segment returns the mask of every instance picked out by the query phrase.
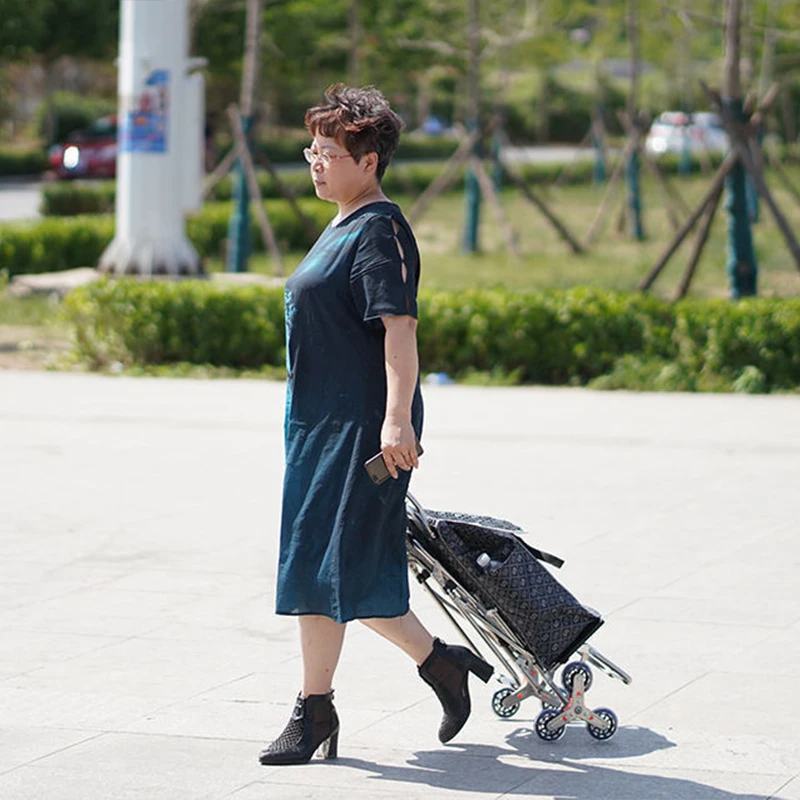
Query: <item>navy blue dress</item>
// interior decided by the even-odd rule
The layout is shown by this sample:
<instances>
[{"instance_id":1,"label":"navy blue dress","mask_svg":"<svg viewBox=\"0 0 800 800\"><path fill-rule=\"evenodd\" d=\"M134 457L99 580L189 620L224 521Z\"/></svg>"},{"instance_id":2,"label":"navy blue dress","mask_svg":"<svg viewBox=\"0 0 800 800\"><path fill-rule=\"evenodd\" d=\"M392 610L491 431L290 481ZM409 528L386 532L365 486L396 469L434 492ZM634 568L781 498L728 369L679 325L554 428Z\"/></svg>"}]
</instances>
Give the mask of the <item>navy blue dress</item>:
<instances>
[{"instance_id":1,"label":"navy blue dress","mask_svg":"<svg viewBox=\"0 0 800 800\"><path fill-rule=\"evenodd\" d=\"M420 270L419 255L412 232L396 204L384 201L365 205L334 226L329 225L286 284L285 297L287 336L287 403L285 421L285 470L276 605L277 614L318 614L343 622L358 618L401 616L408 611L409 592L405 539L405 496L411 473L399 471L399 478L374 486L362 464L380 450L380 433L386 411L386 384L383 316L417 315L417 290ZM421 438L423 406L418 381L412 405L412 425Z\"/></svg>"}]
</instances>

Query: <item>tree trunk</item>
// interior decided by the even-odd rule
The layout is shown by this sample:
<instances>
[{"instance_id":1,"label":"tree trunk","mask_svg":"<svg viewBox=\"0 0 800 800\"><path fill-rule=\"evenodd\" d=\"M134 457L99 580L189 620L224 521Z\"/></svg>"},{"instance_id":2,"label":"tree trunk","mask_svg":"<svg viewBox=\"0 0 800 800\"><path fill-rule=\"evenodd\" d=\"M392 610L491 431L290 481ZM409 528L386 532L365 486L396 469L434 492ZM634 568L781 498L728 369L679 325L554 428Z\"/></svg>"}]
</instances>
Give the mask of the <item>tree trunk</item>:
<instances>
[{"instance_id":1,"label":"tree trunk","mask_svg":"<svg viewBox=\"0 0 800 800\"><path fill-rule=\"evenodd\" d=\"M359 0L350 0L348 11L349 37L348 68L348 82L350 86L358 86L360 81L360 53L362 33L359 10Z\"/></svg>"},{"instance_id":2,"label":"tree trunk","mask_svg":"<svg viewBox=\"0 0 800 800\"><path fill-rule=\"evenodd\" d=\"M469 55L467 78L467 127L470 132L480 129L480 86L479 82L480 66L480 45L479 0L469 0L468 13L468 33ZM465 176L465 216L464 233L462 249L466 252L474 253L479 251L478 232L479 227L481 198L479 182L474 170L469 168ZM479 140L474 151L477 158L482 156Z\"/></svg>"},{"instance_id":3,"label":"tree trunk","mask_svg":"<svg viewBox=\"0 0 800 800\"><path fill-rule=\"evenodd\" d=\"M602 185L606 183L607 177L607 170L605 144L605 86L603 82L602 67L602 60L598 57L594 63L595 104L593 109L591 125L591 140L595 155L593 173L593 180L596 185Z\"/></svg>"},{"instance_id":4,"label":"tree trunk","mask_svg":"<svg viewBox=\"0 0 800 800\"><path fill-rule=\"evenodd\" d=\"M781 87L781 109L784 125L785 141L788 143L794 143L797 139L797 130L795 122L795 113L793 105L789 80L785 78L782 82Z\"/></svg>"},{"instance_id":5,"label":"tree trunk","mask_svg":"<svg viewBox=\"0 0 800 800\"><path fill-rule=\"evenodd\" d=\"M748 211L746 171L740 161L734 166L726 180L727 196L725 206L728 213L728 255L726 267L729 276L732 299L755 295L757 291L757 266ZM735 122L744 122L743 96L740 69L740 35L742 0L728 0L725 15L725 32L726 44L722 88L722 99L723 109Z\"/></svg>"},{"instance_id":6,"label":"tree trunk","mask_svg":"<svg viewBox=\"0 0 800 800\"><path fill-rule=\"evenodd\" d=\"M682 110L687 116L687 122L694 106L693 97L692 63L691 42L689 24L684 17L680 49L680 73L682 104ZM688 175L691 171L691 157L688 127L684 127L683 132L681 154L679 164L679 173ZM681 10L685 13L688 7L689 0L682 0Z\"/></svg>"},{"instance_id":7,"label":"tree trunk","mask_svg":"<svg viewBox=\"0 0 800 800\"><path fill-rule=\"evenodd\" d=\"M242 128L249 145L252 126L260 59L261 21L263 0L247 0L246 26L244 48L245 46L240 102ZM244 158L240 156L237 165L234 192L234 210L230 220L228 233L229 245L227 251L227 263L226 267L229 272L242 272L247 270L248 261L252 248L249 213L249 192Z\"/></svg>"},{"instance_id":8,"label":"tree trunk","mask_svg":"<svg viewBox=\"0 0 800 800\"><path fill-rule=\"evenodd\" d=\"M783 0L770 0L767 6L767 18L763 36L762 57L760 68L758 88L758 97L762 100L773 80L774 62L774 53L776 41L776 32L773 26L781 7Z\"/></svg>"}]
</instances>

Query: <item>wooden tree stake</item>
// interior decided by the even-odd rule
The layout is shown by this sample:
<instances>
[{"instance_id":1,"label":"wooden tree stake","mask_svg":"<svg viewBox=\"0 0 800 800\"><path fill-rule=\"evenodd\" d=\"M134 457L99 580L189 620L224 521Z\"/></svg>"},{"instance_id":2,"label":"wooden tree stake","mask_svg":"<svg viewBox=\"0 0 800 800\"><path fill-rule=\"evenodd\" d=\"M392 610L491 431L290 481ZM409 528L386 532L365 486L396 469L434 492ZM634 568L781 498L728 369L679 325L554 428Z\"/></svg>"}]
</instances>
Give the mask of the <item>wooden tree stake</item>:
<instances>
[{"instance_id":1,"label":"wooden tree stake","mask_svg":"<svg viewBox=\"0 0 800 800\"><path fill-rule=\"evenodd\" d=\"M768 158L771 168L773 169L786 190L793 196L796 201L800 204L800 192L791 181L777 158L772 152L768 150Z\"/></svg>"},{"instance_id":2,"label":"wooden tree stake","mask_svg":"<svg viewBox=\"0 0 800 800\"><path fill-rule=\"evenodd\" d=\"M707 240L722 196L723 187L721 185L705 208L705 214L696 238L694 246L685 270L674 295L675 300L685 297L688 291Z\"/></svg>"},{"instance_id":3,"label":"wooden tree stake","mask_svg":"<svg viewBox=\"0 0 800 800\"><path fill-rule=\"evenodd\" d=\"M284 266L282 256L266 211L257 178L241 122L240 112L233 103L228 109L228 115L230 119L235 139L244 168L250 196L255 202L256 213L264 242L275 262L275 274L279 276L284 275Z\"/></svg>"},{"instance_id":4,"label":"wooden tree stake","mask_svg":"<svg viewBox=\"0 0 800 800\"><path fill-rule=\"evenodd\" d=\"M587 246L593 242L601 229L601 225L608 210L613 194L617 187L625 165L633 150L634 142L629 139L617 164L616 164L599 209L585 237L585 245Z\"/></svg>"},{"instance_id":5,"label":"wooden tree stake","mask_svg":"<svg viewBox=\"0 0 800 800\"><path fill-rule=\"evenodd\" d=\"M409 210L406 216L408 221L412 225L421 218L429 205L438 195L447 190L457 177L459 168L470 158L473 148L481 133L476 129L463 139L456 151L449 159L440 175L435 179L415 202Z\"/></svg>"},{"instance_id":6,"label":"wooden tree stake","mask_svg":"<svg viewBox=\"0 0 800 800\"><path fill-rule=\"evenodd\" d=\"M479 183L481 191L489 202L499 226L503 232L507 247L515 259L520 259L520 254L515 233L506 216L491 179L487 173L481 160L473 155L468 162L474 171Z\"/></svg>"},{"instance_id":7,"label":"wooden tree stake","mask_svg":"<svg viewBox=\"0 0 800 800\"><path fill-rule=\"evenodd\" d=\"M566 227L550 209L546 203L534 193L523 179L514 171L504 164L502 166L504 173L521 191L528 202L540 211L567 243L571 249L576 254L582 254L584 250L577 240Z\"/></svg>"},{"instance_id":8,"label":"wooden tree stake","mask_svg":"<svg viewBox=\"0 0 800 800\"><path fill-rule=\"evenodd\" d=\"M566 226L549 207L528 185L521 175L512 168L498 159L498 163L503 172L521 191L526 200L538 210L551 224L560 236L564 239L575 254L582 254L584 250L577 240L570 232ZM507 134L501 129L498 135L502 145L507 146L509 142Z\"/></svg>"},{"instance_id":9,"label":"wooden tree stake","mask_svg":"<svg viewBox=\"0 0 800 800\"><path fill-rule=\"evenodd\" d=\"M202 198L205 202L213 187L218 183L229 173L236 161L239 155L239 149L237 144L234 144L228 152L209 175L204 179L202 189Z\"/></svg>"},{"instance_id":10,"label":"wooden tree stake","mask_svg":"<svg viewBox=\"0 0 800 800\"><path fill-rule=\"evenodd\" d=\"M686 237L692 230L713 197L722 189L725 179L737 162L739 158L737 153L733 152L726 157L716 174L708 191L698 206L679 230L665 252L656 264L641 282L637 288L642 291L649 289L664 267Z\"/></svg>"}]
</instances>

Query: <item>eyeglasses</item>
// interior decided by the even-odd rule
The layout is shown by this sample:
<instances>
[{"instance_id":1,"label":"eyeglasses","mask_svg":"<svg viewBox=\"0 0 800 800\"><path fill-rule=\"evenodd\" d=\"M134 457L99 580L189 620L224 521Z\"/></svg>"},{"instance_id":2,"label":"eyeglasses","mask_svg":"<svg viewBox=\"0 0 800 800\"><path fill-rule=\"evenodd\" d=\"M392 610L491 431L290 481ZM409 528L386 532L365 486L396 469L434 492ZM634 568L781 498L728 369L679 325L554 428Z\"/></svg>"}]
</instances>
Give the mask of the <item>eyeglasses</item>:
<instances>
[{"instance_id":1,"label":"eyeglasses","mask_svg":"<svg viewBox=\"0 0 800 800\"><path fill-rule=\"evenodd\" d=\"M353 157L349 154L332 154L326 151L315 152L309 148L304 148L303 153L305 159L309 164L313 164L318 158L326 168L332 161Z\"/></svg>"}]
</instances>

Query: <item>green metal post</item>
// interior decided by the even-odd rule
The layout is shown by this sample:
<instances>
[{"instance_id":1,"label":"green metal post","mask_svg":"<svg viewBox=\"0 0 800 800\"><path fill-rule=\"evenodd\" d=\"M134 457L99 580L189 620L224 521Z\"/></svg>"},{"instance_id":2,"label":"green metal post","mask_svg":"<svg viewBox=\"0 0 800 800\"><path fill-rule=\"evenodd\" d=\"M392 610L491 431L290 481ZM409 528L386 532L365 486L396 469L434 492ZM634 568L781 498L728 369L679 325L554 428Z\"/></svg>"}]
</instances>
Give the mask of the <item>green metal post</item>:
<instances>
[{"instance_id":1,"label":"green metal post","mask_svg":"<svg viewBox=\"0 0 800 800\"><path fill-rule=\"evenodd\" d=\"M748 172L746 175L746 184L748 215L751 223L758 223L760 219L760 210L759 197L752 177ZM760 125L757 137L758 143L758 147L761 149L763 141L763 131Z\"/></svg>"},{"instance_id":2,"label":"green metal post","mask_svg":"<svg viewBox=\"0 0 800 800\"><path fill-rule=\"evenodd\" d=\"M600 136L597 135L597 126L593 125L592 132L592 144L595 154L593 172L593 180L596 185L604 185L607 180L607 173L604 148ZM597 110L598 126L604 117L604 109L602 103Z\"/></svg>"},{"instance_id":3,"label":"green metal post","mask_svg":"<svg viewBox=\"0 0 800 800\"><path fill-rule=\"evenodd\" d=\"M465 218L462 251L469 253L477 253L479 249L478 234L480 221L481 195L479 183L473 169L468 167L465 174ZM474 152L476 156L481 157L480 143L476 143ZM476 126L469 126L473 131Z\"/></svg>"},{"instance_id":4,"label":"green metal post","mask_svg":"<svg viewBox=\"0 0 800 800\"><path fill-rule=\"evenodd\" d=\"M741 163L737 163L726 179L727 195L725 205L728 215L728 251L726 268L730 281L731 297L735 299L757 295L757 276L758 272L748 211L746 176L746 172ZM743 103L741 99L723 98L722 102L737 122L744 121Z\"/></svg>"},{"instance_id":5,"label":"green metal post","mask_svg":"<svg viewBox=\"0 0 800 800\"><path fill-rule=\"evenodd\" d=\"M503 190L504 173L501 162L501 145L499 136L494 133L492 140L492 154L493 160L492 179L495 191L498 193Z\"/></svg>"},{"instance_id":6,"label":"green metal post","mask_svg":"<svg viewBox=\"0 0 800 800\"><path fill-rule=\"evenodd\" d=\"M252 249L249 204L249 194L243 160L239 157L235 170L233 199L234 205L228 228L228 244L226 256L226 272L246 272L248 268L248 262ZM242 126L246 137L251 126L252 118L242 116Z\"/></svg>"},{"instance_id":7,"label":"green metal post","mask_svg":"<svg viewBox=\"0 0 800 800\"><path fill-rule=\"evenodd\" d=\"M638 241L645 239L642 223L638 152L634 151L630 156L626 165L627 202L630 210L629 217L629 235Z\"/></svg>"}]
</instances>

